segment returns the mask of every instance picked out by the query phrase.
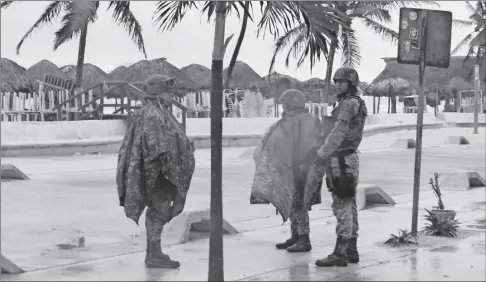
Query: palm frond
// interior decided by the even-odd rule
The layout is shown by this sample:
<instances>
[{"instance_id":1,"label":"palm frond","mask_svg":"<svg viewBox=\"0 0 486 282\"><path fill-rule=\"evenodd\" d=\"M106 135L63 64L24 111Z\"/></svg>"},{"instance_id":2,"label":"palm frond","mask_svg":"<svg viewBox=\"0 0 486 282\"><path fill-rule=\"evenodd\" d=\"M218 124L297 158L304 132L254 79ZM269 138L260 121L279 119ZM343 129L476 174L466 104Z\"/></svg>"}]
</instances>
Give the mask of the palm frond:
<instances>
[{"instance_id":1,"label":"palm frond","mask_svg":"<svg viewBox=\"0 0 486 282\"><path fill-rule=\"evenodd\" d=\"M363 18L366 27L371 28L375 33L383 38L383 39L391 41L393 43L397 43L398 41L398 33L395 31L373 20L369 18Z\"/></svg>"},{"instance_id":2,"label":"palm frond","mask_svg":"<svg viewBox=\"0 0 486 282\"><path fill-rule=\"evenodd\" d=\"M486 1L477 1L476 4L476 11L477 11L481 14L482 14L486 13Z\"/></svg>"},{"instance_id":3,"label":"palm frond","mask_svg":"<svg viewBox=\"0 0 486 282\"><path fill-rule=\"evenodd\" d=\"M68 5L67 10L68 12L63 17L61 21L63 26L57 31L55 33L54 50L57 50L57 48L77 35L82 29L87 28L88 24L95 21L97 17L97 9L99 6L99 1L71 1Z\"/></svg>"},{"instance_id":4,"label":"palm frond","mask_svg":"<svg viewBox=\"0 0 486 282\"><path fill-rule=\"evenodd\" d=\"M293 27L297 23L301 22L301 15L298 9L296 2L278 1L260 1L262 17L260 21L257 26L257 36L260 36L261 32L271 34L275 39L279 38L282 31L285 33L289 32ZM308 23L308 19L304 19L304 22Z\"/></svg>"},{"instance_id":5,"label":"palm frond","mask_svg":"<svg viewBox=\"0 0 486 282\"><path fill-rule=\"evenodd\" d=\"M0 8L6 8L11 5L14 1L1 1L0 6Z\"/></svg>"},{"instance_id":6,"label":"palm frond","mask_svg":"<svg viewBox=\"0 0 486 282\"><path fill-rule=\"evenodd\" d=\"M45 24L51 24L59 15L64 8L66 8L66 3L62 1L52 1L47 7L39 18L34 24L24 35L19 42L16 47L16 51L18 55L21 47L27 37L31 36L34 31L35 30Z\"/></svg>"},{"instance_id":7,"label":"palm frond","mask_svg":"<svg viewBox=\"0 0 486 282\"><path fill-rule=\"evenodd\" d=\"M469 44L469 43L473 37L473 33L471 33L469 34L459 42L457 46L452 50L451 54L455 54L461 49L465 46Z\"/></svg>"},{"instance_id":8,"label":"palm frond","mask_svg":"<svg viewBox=\"0 0 486 282\"><path fill-rule=\"evenodd\" d=\"M465 1L466 8L471 15L476 14L477 12L473 5L469 2L471 1Z\"/></svg>"},{"instance_id":9,"label":"palm frond","mask_svg":"<svg viewBox=\"0 0 486 282\"><path fill-rule=\"evenodd\" d=\"M121 26L126 30L127 30L133 41L137 46L137 47L144 55L146 59L147 56L142 33L142 28L140 24L136 18L133 14L130 9L130 1L110 1L107 11L108 10L113 7L113 18L116 23Z\"/></svg>"},{"instance_id":10,"label":"palm frond","mask_svg":"<svg viewBox=\"0 0 486 282\"><path fill-rule=\"evenodd\" d=\"M317 2L310 2L307 4L303 3L299 8L301 13L305 15L309 22L304 22L291 30L287 31L285 35L277 39L274 54L271 63L270 72L272 71L276 56L280 52L286 47L290 48L286 57L286 66L288 67L290 59L293 56L297 61L297 67L301 67L307 57L310 63L311 72L316 62L319 61L322 55L327 57L329 42L338 41L336 36L341 24L347 28L349 24L345 22L348 18L344 15L339 13L335 10L328 9Z\"/></svg>"},{"instance_id":11,"label":"palm frond","mask_svg":"<svg viewBox=\"0 0 486 282\"><path fill-rule=\"evenodd\" d=\"M364 17L372 19L381 22L387 23L391 23L391 16L388 10L386 9L381 8L376 5L367 5L359 4L351 10L348 16L352 18L357 17Z\"/></svg>"},{"instance_id":12,"label":"palm frond","mask_svg":"<svg viewBox=\"0 0 486 282\"><path fill-rule=\"evenodd\" d=\"M474 36L475 37L471 39L470 43L469 43L471 47L475 48L482 44L484 44L485 41L486 43L486 29L482 29L479 33Z\"/></svg>"},{"instance_id":13,"label":"palm frond","mask_svg":"<svg viewBox=\"0 0 486 282\"><path fill-rule=\"evenodd\" d=\"M342 56L341 61L343 66L349 67L356 68L358 67L361 59L358 40L355 35L353 29L344 29L340 34L341 41L342 45Z\"/></svg>"},{"instance_id":14,"label":"palm frond","mask_svg":"<svg viewBox=\"0 0 486 282\"><path fill-rule=\"evenodd\" d=\"M248 14L250 19L252 20L252 16L251 13L252 9L252 5L250 1L250 6L247 10L244 3L246 1L228 1L226 6L225 9L225 15L229 15L233 12L235 12L237 17L240 19L241 18L241 14L239 10L240 8L243 9L243 13L247 13ZM206 1L203 7L201 12L202 14L206 13L207 19L208 23L209 22L216 11L217 1Z\"/></svg>"},{"instance_id":15,"label":"palm frond","mask_svg":"<svg viewBox=\"0 0 486 282\"><path fill-rule=\"evenodd\" d=\"M269 70L269 74L271 74L274 68L275 61L278 54L285 48L292 44L293 41L302 34L305 34L307 28L304 23L290 30L284 35L276 40L275 47L272 58L270 64Z\"/></svg>"},{"instance_id":16,"label":"palm frond","mask_svg":"<svg viewBox=\"0 0 486 282\"><path fill-rule=\"evenodd\" d=\"M424 0L426 1L375 1L377 2L371 1L363 1L370 4L374 4L374 3L379 7L385 9L390 9L408 7L412 6L415 7L431 6L435 6L439 7L440 5L438 2L434 1L428 1Z\"/></svg>"},{"instance_id":17,"label":"palm frond","mask_svg":"<svg viewBox=\"0 0 486 282\"><path fill-rule=\"evenodd\" d=\"M177 24L181 22L184 17L189 10L197 7L196 1L159 1L156 5L156 9L154 13L153 18L155 18L155 23L159 23L158 31L169 31L173 29Z\"/></svg>"},{"instance_id":18,"label":"palm frond","mask_svg":"<svg viewBox=\"0 0 486 282\"><path fill-rule=\"evenodd\" d=\"M452 23L454 26L463 27L469 27L474 25L474 22L472 21L463 20L459 20L453 19Z\"/></svg>"}]
</instances>

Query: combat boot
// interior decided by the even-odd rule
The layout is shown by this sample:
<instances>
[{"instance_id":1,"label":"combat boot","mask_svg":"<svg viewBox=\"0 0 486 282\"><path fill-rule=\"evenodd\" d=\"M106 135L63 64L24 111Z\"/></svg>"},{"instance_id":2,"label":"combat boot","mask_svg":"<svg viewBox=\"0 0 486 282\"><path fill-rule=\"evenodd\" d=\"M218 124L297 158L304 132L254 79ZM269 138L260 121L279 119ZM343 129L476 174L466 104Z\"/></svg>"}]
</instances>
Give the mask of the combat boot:
<instances>
[{"instance_id":1,"label":"combat boot","mask_svg":"<svg viewBox=\"0 0 486 282\"><path fill-rule=\"evenodd\" d=\"M147 246L145 262L146 267L151 268L176 268L180 267L180 263L177 261L171 260L169 256L163 253L161 249L161 244L160 240L155 242L151 242L147 241Z\"/></svg>"},{"instance_id":2,"label":"combat boot","mask_svg":"<svg viewBox=\"0 0 486 282\"><path fill-rule=\"evenodd\" d=\"M287 251L290 252L294 253L295 252L308 252L312 250L312 247L310 241L309 234L305 234L307 235L299 235L299 238L297 242L291 246L287 248Z\"/></svg>"},{"instance_id":3,"label":"combat boot","mask_svg":"<svg viewBox=\"0 0 486 282\"><path fill-rule=\"evenodd\" d=\"M359 261L359 255L357 247L357 238L355 237L353 238L351 238L348 243L347 252L348 263L358 263Z\"/></svg>"},{"instance_id":4,"label":"combat boot","mask_svg":"<svg viewBox=\"0 0 486 282\"><path fill-rule=\"evenodd\" d=\"M299 238L298 234L296 234L292 233L291 238L287 239L286 241L282 243L276 244L276 248L281 250L286 249L291 246L295 244L298 240Z\"/></svg>"},{"instance_id":5,"label":"combat boot","mask_svg":"<svg viewBox=\"0 0 486 282\"><path fill-rule=\"evenodd\" d=\"M331 254L326 258L318 260L315 262L316 266L321 267L345 267L348 265L348 261L346 253L347 252L348 240L342 238L342 237L338 236L335 247L334 252Z\"/></svg>"}]
</instances>

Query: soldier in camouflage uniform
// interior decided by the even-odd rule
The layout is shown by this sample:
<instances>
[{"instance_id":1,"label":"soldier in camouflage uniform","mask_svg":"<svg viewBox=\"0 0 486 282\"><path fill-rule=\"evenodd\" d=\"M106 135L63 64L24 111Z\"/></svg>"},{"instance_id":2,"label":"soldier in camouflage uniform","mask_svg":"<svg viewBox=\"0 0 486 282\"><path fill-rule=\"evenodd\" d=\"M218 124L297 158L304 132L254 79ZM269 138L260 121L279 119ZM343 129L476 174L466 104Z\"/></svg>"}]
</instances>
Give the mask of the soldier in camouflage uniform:
<instances>
[{"instance_id":1,"label":"soldier in camouflage uniform","mask_svg":"<svg viewBox=\"0 0 486 282\"><path fill-rule=\"evenodd\" d=\"M145 99L143 107L132 115L131 124L120 147L117 171L117 182L120 204L124 207L126 216L137 223L144 209L146 208L146 220L147 246L145 263L148 268L176 268L180 266L180 262L172 260L161 249L161 236L164 225L183 211L187 194L195 166L194 149L193 145L184 132L182 125L173 115L171 109L171 94L175 83L174 79L161 75L154 75L148 79L144 88L148 95Z\"/></svg>"},{"instance_id":2,"label":"soldier in camouflage uniform","mask_svg":"<svg viewBox=\"0 0 486 282\"><path fill-rule=\"evenodd\" d=\"M282 117L283 121L290 119L295 126L291 127L291 138L295 140L293 148L289 148L292 153L295 192L293 196L293 202L290 215L291 229L291 238L282 243L276 245L276 249L285 249L289 252L309 252L312 248L309 236L310 231L308 210L304 208L304 192L307 173L309 168L316 156L319 143L320 125L319 119L311 115L305 107L306 99L305 94L298 90L290 89L283 92L279 100L283 107L284 111Z\"/></svg>"},{"instance_id":3,"label":"soldier in camouflage uniform","mask_svg":"<svg viewBox=\"0 0 486 282\"><path fill-rule=\"evenodd\" d=\"M326 174L326 180L329 189L332 193L333 201L332 208L337 220L336 232L337 238L334 252L326 258L316 261L316 265L321 267L346 266L350 263L359 263L359 256L357 248L358 226L358 214L355 195L358 183L359 169L359 160L357 151L362 139L367 110L363 100L357 95L359 80L356 70L346 67L337 70L333 78L338 90L338 106L332 111L331 118L335 124L324 143L318 152L319 157L328 161L328 170Z\"/></svg>"}]
</instances>

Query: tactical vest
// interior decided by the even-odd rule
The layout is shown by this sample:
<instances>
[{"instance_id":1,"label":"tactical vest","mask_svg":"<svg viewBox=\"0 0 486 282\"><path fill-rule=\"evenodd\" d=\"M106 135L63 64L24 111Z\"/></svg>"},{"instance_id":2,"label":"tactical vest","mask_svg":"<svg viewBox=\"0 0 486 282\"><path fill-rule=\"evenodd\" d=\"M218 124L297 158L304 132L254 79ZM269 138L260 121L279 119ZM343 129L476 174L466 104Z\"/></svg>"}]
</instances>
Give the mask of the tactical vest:
<instances>
[{"instance_id":1,"label":"tactical vest","mask_svg":"<svg viewBox=\"0 0 486 282\"><path fill-rule=\"evenodd\" d=\"M353 152L357 150L362 140L365 121L367 114L367 109L365 104L363 100L358 96L352 94L344 97L340 102L337 107L335 107L331 113L331 116L324 117L323 122L323 135L324 141L330 133L336 124L338 113L342 110L342 106L343 102L349 99L357 99L359 103L359 107L358 112L354 118L351 121L349 130L346 134L343 141L340 146L337 150L337 152L344 151L349 151Z\"/></svg>"}]
</instances>

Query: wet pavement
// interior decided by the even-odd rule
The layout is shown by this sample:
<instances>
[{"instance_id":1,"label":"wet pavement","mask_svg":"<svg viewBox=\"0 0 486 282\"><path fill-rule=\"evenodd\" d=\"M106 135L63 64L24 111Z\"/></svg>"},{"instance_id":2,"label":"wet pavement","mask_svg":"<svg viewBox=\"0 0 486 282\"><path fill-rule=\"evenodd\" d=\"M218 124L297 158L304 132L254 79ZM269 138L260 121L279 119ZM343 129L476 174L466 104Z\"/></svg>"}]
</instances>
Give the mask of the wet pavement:
<instances>
[{"instance_id":1,"label":"wet pavement","mask_svg":"<svg viewBox=\"0 0 486 282\"><path fill-rule=\"evenodd\" d=\"M462 268L464 280L484 280L485 219L484 188L467 191L452 191L443 194L446 207L457 211L462 231L457 239L442 238L429 244L422 238L418 247L390 249L381 244L389 234L410 226L414 150L391 148L397 138L414 138L414 131L378 135L364 139L360 154L362 182L376 184L393 196L397 203L395 207L378 207L360 212L362 262L357 266L340 269L319 269L314 266L314 260L322 257L332 250L334 241L334 219L330 210L328 194L324 193L323 204L315 207L311 213L311 234L314 250L308 254L289 254L276 251L273 246L288 235L288 224L283 226L274 209L265 205L249 206L248 201L254 167L247 148L228 148L224 150L224 217L243 234L225 237L225 260L226 280L279 280L283 281L314 280L360 281L387 280L457 280ZM163 241L169 254L182 262L182 270L146 270L143 265L145 243L143 228L126 219L121 208L117 206L116 187L114 183L116 155L87 155L70 157L2 159L2 162L15 164L33 179L28 181L2 183L1 212L2 253L16 263L31 271L21 275L8 276L2 275L2 280L125 280L139 281L166 280L207 280L208 239L204 238L181 245L172 245L170 238ZM477 135L467 134L473 129L424 130L424 141L421 194L420 226L423 226L423 208L430 208L437 203L427 184L434 171L447 172L452 167L456 170L476 170L484 177L485 167L485 152L484 129ZM197 150L197 166L187 205L190 210L209 208L209 150ZM471 145L461 146L444 145L444 136L461 134L472 140Z\"/></svg>"}]
</instances>

